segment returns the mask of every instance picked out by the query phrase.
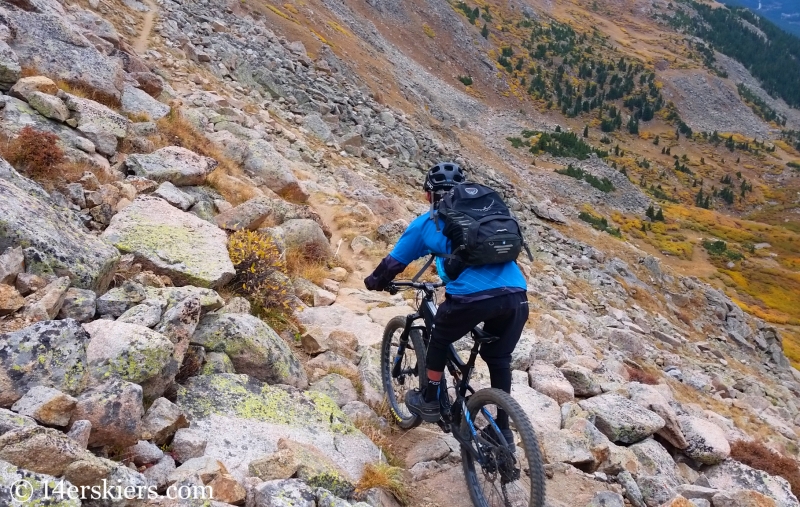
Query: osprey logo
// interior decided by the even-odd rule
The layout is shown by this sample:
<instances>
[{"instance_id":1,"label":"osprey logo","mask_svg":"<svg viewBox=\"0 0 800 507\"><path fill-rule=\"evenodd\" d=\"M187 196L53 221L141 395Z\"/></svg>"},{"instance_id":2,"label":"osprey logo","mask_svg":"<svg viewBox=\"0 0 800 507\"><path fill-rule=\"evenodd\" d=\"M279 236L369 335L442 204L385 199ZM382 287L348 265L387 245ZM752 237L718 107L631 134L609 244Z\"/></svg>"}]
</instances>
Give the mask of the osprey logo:
<instances>
[{"instance_id":1,"label":"osprey logo","mask_svg":"<svg viewBox=\"0 0 800 507\"><path fill-rule=\"evenodd\" d=\"M463 189L470 195L475 195L478 193L478 189L473 187Z\"/></svg>"}]
</instances>

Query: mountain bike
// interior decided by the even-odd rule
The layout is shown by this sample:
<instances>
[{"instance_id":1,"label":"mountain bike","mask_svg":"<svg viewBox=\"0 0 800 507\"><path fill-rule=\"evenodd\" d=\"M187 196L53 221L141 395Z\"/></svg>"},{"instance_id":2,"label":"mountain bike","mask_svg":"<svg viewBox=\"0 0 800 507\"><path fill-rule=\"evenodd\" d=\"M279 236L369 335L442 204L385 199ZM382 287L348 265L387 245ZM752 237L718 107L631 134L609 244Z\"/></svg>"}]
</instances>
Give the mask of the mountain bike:
<instances>
[{"instance_id":1,"label":"mountain bike","mask_svg":"<svg viewBox=\"0 0 800 507\"><path fill-rule=\"evenodd\" d=\"M442 377L441 392L449 395L440 397L441 418L437 423L444 432L451 433L460 444L463 469L473 504L478 507L543 507L545 500L545 477L539 445L531 423L518 403L507 393L499 389L487 388L476 391L470 386L469 381L482 345L499 339L476 327L470 333L474 342L468 360L464 362L451 344L448 354L447 369L453 382L452 392L447 386L447 374ZM436 312L435 291L442 283L393 282L385 289L394 295L400 290L417 290L417 312L406 316L395 317L386 326L383 337L381 355L381 373L384 390L397 425L403 429L411 429L422 423L421 418L409 412L404 402L406 392L416 387L424 390L427 384L426 353ZM495 421L498 408L508 413L511 430L518 436L519 443L507 442Z\"/></svg>"}]
</instances>

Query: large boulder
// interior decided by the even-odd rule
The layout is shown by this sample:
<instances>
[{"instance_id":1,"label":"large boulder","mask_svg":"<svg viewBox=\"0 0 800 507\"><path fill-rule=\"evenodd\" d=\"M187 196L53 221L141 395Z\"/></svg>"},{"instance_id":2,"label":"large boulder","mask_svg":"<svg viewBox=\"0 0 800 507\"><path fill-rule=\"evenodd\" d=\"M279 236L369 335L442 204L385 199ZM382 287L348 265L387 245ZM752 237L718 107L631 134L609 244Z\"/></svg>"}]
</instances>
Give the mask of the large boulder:
<instances>
[{"instance_id":1,"label":"large boulder","mask_svg":"<svg viewBox=\"0 0 800 507\"><path fill-rule=\"evenodd\" d=\"M116 153L118 144L127 134L129 120L105 106L96 102L59 91L57 97L64 101L69 110L73 112L73 117L77 122L77 129L93 142L98 152L109 157Z\"/></svg>"},{"instance_id":2,"label":"large boulder","mask_svg":"<svg viewBox=\"0 0 800 507\"><path fill-rule=\"evenodd\" d=\"M86 451L66 435L58 430L36 426L30 426L5 433L0 438L0 460L5 461L34 472L58 476L63 474L68 465L82 458Z\"/></svg>"},{"instance_id":3,"label":"large boulder","mask_svg":"<svg viewBox=\"0 0 800 507\"><path fill-rule=\"evenodd\" d=\"M68 424L77 401L72 397L52 388L44 386L35 386L28 391L25 395L12 406L12 410L22 415L28 416L45 425L64 427Z\"/></svg>"},{"instance_id":4,"label":"large boulder","mask_svg":"<svg viewBox=\"0 0 800 507\"><path fill-rule=\"evenodd\" d=\"M596 396L602 392L598 379L590 369L580 365L572 363L565 363L559 369L562 374L573 387L575 396L584 397Z\"/></svg>"},{"instance_id":5,"label":"large boulder","mask_svg":"<svg viewBox=\"0 0 800 507\"><path fill-rule=\"evenodd\" d=\"M736 490L732 491L725 491L715 494L712 499L712 503L714 507L778 507L778 504L771 498L753 490Z\"/></svg>"},{"instance_id":6,"label":"large boulder","mask_svg":"<svg viewBox=\"0 0 800 507\"><path fill-rule=\"evenodd\" d=\"M72 416L72 421L85 420L91 422L91 433L89 441L89 446L95 447L108 445L120 447L128 447L136 444L140 439L142 431L142 418L144 414L142 389L139 385L116 379L95 386L80 394L77 404Z\"/></svg>"},{"instance_id":7,"label":"large boulder","mask_svg":"<svg viewBox=\"0 0 800 507\"><path fill-rule=\"evenodd\" d=\"M142 384L157 376L168 362L175 346L163 335L143 326L101 319L82 325L89 334L90 340L86 350L90 373L95 379L102 380L112 377L120 378L127 381Z\"/></svg>"},{"instance_id":8,"label":"large boulder","mask_svg":"<svg viewBox=\"0 0 800 507\"><path fill-rule=\"evenodd\" d=\"M169 146L148 154L130 154L126 161L126 168L129 175L134 175L144 177L159 182L169 181L177 186L203 185L207 177L217 165L217 160L202 156L183 147Z\"/></svg>"},{"instance_id":9,"label":"large boulder","mask_svg":"<svg viewBox=\"0 0 800 507\"><path fill-rule=\"evenodd\" d=\"M16 54L8 45L5 41L0 41L0 90L4 91L8 91L21 76L22 69L19 63L19 60Z\"/></svg>"},{"instance_id":10,"label":"large boulder","mask_svg":"<svg viewBox=\"0 0 800 507\"><path fill-rule=\"evenodd\" d=\"M291 170L289 163L273 146L270 142L259 139L250 141L247 145L243 166L246 173L271 190L285 198L295 201L305 201L308 197Z\"/></svg>"},{"instance_id":11,"label":"large boulder","mask_svg":"<svg viewBox=\"0 0 800 507\"><path fill-rule=\"evenodd\" d=\"M134 254L136 259L144 268L168 275L176 285L193 285L201 287L215 287L223 285L233 278L235 271L227 251L227 237L224 231L192 214L180 211L162 199L150 196L139 196L136 200L113 217L109 226L103 233L103 237L123 252Z\"/></svg>"},{"instance_id":12,"label":"large boulder","mask_svg":"<svg viewBox=\"0 0 800 507\"><path fill-rule=\"evenodd\" d=\"M553 365L541 362L536 362L528 371L529 378L531 387L540 392L554 399L560 404L574 400L575 392L573 386L560 370Z\"/></svg>"},{"instance_id":13,"label":"large boulder","mask_svg":"<svg viewBox=\"0 0 800 507\"><path fill-rule=\"evenodd\" d=\"M530 420L540 440L548 432L553 432L558 431L561 427L561 411L558 403L553 399L525 385L516 384L512 384L511 393L512 397L518 402Z\"/></svg>"},{"instance_id":14,"label":"large boulder","mask_svg":"<svg viewBox=\"0 0 800 507\"><path fill-rule=\"evenodd\" d=\"M259 380L274 384L287 384L302 388L308 385L306 374L300 362L280 336L266 324L255 316L243 314L208 314L201 320L191 340L192 344L203 346L208 351L226 353L230 358L237 373L247 374Z\"/></svg>"},{"instance_id":15,"label":"large boulder","mask_svg":"<svg viewBox=\"0 0 800 507\"><path fill-rule=\"evenodd\" d=\"M677 486L684 482L677 466L671 455L662 445L652 438L648 438L629 447L636 457L639 463L639 471L640 475L658 476L666 479L671 486Z\"/></svg>"},{"instance_id":16,"label":"large boulder","mask_svg":"<svg viewBox=\"0 0 800 507\"><path fill-rule=\"evenodd\" d=\"M121 108L124 113L133 114L146 115L151 121L156 121L167 115L171 108L166 104L162 103L150 96L147 92L142 89L126 84L123 89L123 93L121 99Z\"/></svg>"},{"instance_id":17,"label":"large boulder","mask_svg":"<svg viewBox=\"0 0 800 507\"><path fill-rule=\"evenodd\" d=\"M193 377L178 389L178 405L190 414L193 428L207 435L225 435L225 438L209 439L204 455L222 460L232 475L240 479L247 476L249 462L278 451L278 442L282 437L299 443L312 445L345 471L355 480L360 478L365 464L377 460L381 452L367 437L355 428L350 420L328 396L317 392L299 392L268 385L244 375L222 374Z\"/></svg>"},{"instance_id":18,"label":"large boulder","mask_svg":"<svg viewBox=\"0 0 800 507\"><path fill-rule=\"evenodd\" d=\"M54 9L43 9L44 12L29 12L19 9L10 12L5 19L13 36L7 43L25 64L37 68L41 73L54 79L66 81L96 92L112 101L120 99L124 80L124 71L122 59L107 55L102 52L68 22L62 7L54 2L36 2L53 6L58 6L59 12Z\"/></svg>"},{"instance_id":19,"label":"large boulder","mask_svg":"<svg viewBox=\"0 0 800 507\"><path fill-rule=\"evenodd\" d=\"M108 286L120 256L118 251L104 241L88 233L73 212L58 206L44 193L37 194L0 177L0 251L10 247L23 246L27 272L56 274L70 277L73 287L102 291ZM7 164L0 158L0 165Z\"/></svg>"},{"instance_id":20,"label":"large boulder","mask_svg":"<svg viewBox=\"0 0 800 507\"><path fill-rule=\"evenodd\" d=\"M0 406L5 407L11 406L34 386L45 386L54 388L70 395L76 395L82 391L87 381L87 367L86 345L90 337L77 321L69 319L58 321L43 321L16 332L0 335Z\"/></svg>"},{"instance_id":21,"label":"large boulder","mask_svg":"<svg viewBox=\"0 0 800 507\"><path fill-rule=\"evenodd\" d=\"M297 248L301 251L314 257L325 258L330 257L331 253L330 243L318 223L310 219L293 219L285 221L281 226L286 236L284 236L287 247L293 247Z\"/></svg>"},{"instance_id":22,"label":"large boulder","mask_svg":"<svg viewBox=\"0 0 800 507\"><path fill-rule=\"evenodd\" d=\"M671 444L679 449L685 449L688 445L675 412L667 401L657 389L649 385L633 382L628 385L628 391L631 401L657 414L665 420L665 426L656 433L665 439Z\"/></svg>"},{"instance_id":23,"label":"large boulder","mask_svg":"<svg viewBox=\"0 0 800 507\"><path fill-rule=\"evenodd\" d=\"M707 465L715 465L727 459L731 451L725 432L718 426L707 420L690 416L681 416L679 419L682 431L688 443L683 452L698 462Z\"/></svg>"},{"instance_id":24,"label":"large boulder","mask_svg":"<svg viewBox=\"0 0 800 507\"><path fill-rule=\"evenodd\" d=\"M792 492L790 485L784 478L770 475L763 471L752 468L730 458L721 463L707 468L704 472L711 486L724 491L728 491L744 489L756 491L775 500L777 505L783 507L799 507L800 503Z\"/></svg>"},{"instance_id":25,"label":"large boulder","mask_svg":"<svg viewBox=\"0 0 800 507\"><path fill-rule=\"evenodd\" d=\"M580 401L579 406L595 416L595 424L612 442L633 443L643 440L664 427L666 421L653 412L644 408L617 394L609 393Z\"/></svg>"}]
</instances>

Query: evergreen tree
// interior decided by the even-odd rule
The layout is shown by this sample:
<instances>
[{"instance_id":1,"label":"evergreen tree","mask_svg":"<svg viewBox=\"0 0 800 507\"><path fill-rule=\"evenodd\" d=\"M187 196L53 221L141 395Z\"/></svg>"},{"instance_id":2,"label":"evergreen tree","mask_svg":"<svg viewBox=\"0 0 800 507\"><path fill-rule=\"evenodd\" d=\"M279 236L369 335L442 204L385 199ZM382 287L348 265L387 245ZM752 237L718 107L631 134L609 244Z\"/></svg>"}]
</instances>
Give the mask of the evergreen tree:
<instances>
[{"instance_id":1,"label":"evergreen tree","mask_svg":"<svg viewBox=\"0 0 800 507\"><path fill-rule=\"evenodd\" d=\"M655 215L654 220L664 222L665 220L663 213L663 211L660 207L658 211Z\"/></svg>"},{"instance_id":2,"label":"evergreen tree","mask_svg":"<svg viewBox=\"0 0 800 507\"><path fill-rule=\"evenodd\" d=\"M583 131L583 137L588 139L589 135L588 125L586 125Z\"/></svg>"},{"instance_id":3,"label":"evergreen tree","mask_svg":"<svg viewBox=\"0 0 800 507\"><path fill-rule=\"evenodd\" d=\"M660 138L657 134L656 136L653 143L654 145L658 146L660 141ZM662 152L663 154L663 150L662 148Z\"/></svg>"},{"instance_id":4,"label":"evergreen tree","mask_svg":"<svg viewBox=\"0 0 800 507\"><path fill-rule=\"evenodd\" d=\"M652 220L655 218L655 213L653 205L651 204L646 211L646 214L645 212L646 217Z\"/></svg>"},{"instance_id":5,"label":"evergreen tree","mask_svg":"<svg viewBox=\"0 0 800 507\"><path fill-rule=\"evenodd\" d=\"M486 23L485 22L481 31L481 35L486 39L488 39L489 31L488 27Z\"/></svg>"}]
</instances>

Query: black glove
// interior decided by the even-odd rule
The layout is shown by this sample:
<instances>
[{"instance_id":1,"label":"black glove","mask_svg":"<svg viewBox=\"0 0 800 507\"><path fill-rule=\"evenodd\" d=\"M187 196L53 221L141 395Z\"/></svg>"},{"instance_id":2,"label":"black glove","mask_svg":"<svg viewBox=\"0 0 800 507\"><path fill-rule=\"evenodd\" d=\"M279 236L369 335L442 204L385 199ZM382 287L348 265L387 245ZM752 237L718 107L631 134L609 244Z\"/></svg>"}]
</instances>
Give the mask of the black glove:
<instances>
[{"instance_id":1,"label":"black glove","mask_svg":"<svg viewBox=\"0 0 800 507\"><path fill-rule=\"evenodd\" d=\"M365 287L369 290L373 290L380 291L385 289L397 275L405 269L406 265L401 263L389 255L387 255L376 268L373 273L364 279Z\"/></svg>"}]
</instances>

